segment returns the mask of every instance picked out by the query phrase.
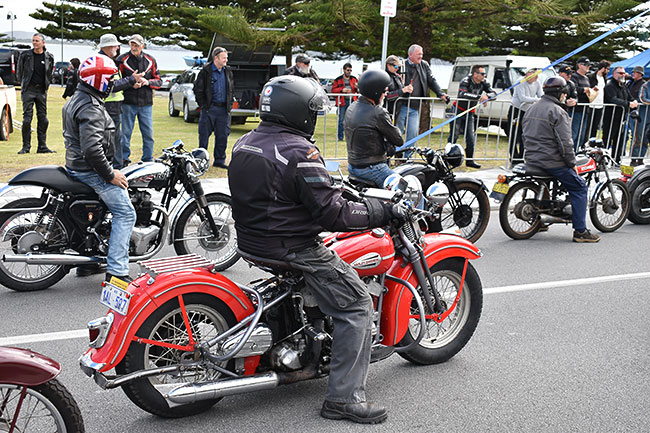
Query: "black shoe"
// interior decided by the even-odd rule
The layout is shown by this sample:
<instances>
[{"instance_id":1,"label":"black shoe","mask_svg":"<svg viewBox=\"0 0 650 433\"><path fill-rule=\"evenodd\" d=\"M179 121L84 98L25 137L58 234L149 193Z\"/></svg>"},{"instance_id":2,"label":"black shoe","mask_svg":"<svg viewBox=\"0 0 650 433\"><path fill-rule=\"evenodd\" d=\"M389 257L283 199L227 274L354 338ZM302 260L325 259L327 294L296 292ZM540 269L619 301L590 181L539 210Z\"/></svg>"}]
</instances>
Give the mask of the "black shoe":
<instances>
[{"instance_id":1,"label":"black shoe","mask_svg":"<svg viewBox=\"0 0 650 433\"><path fill-rule=\"evenodd\" d=\"M320 414L324 418L337 420L342 419L348 419L354 422L366 424L375 424L383 422L387 419L387 412L385 408L377 404L369 402L357 403L343 403L331 402L326 400L323 404Z\"/></svg>"},{"instance_id":2,"label":"black shoe","mask_svg":"<svg viewBox=\"0 0 650 433\"><path fill-rule=\"evenodd\" d=\"M37 153L55 153L57 152L53 150L46 147L44 148L40 149L37 149Z\"/></svg>"},{"instance_id":3,"label":"black shoe","mask_svg":"<svg viewBox=\"0 0 650 433\"><path fill-rule=\"evenodd\" d=\"M23 147L22 149L17 152L17 154L25 154L30 153L30 149L25 148Z\"/></svg>"},{"instance_id":4,"label":"black shoe","mask_svg":"<svg viewBox=\"0 0 650 433\"><path fill-rule=\"evenodd\" d=\"M92 264L88 265L81 265L76 268L76 275L79 277L83 277L101 273L105 272L106 266L98 264Z\"/></svg>"},{"instance_id":5,"label":"black shoe","mask_svg":"<svg viewBox=\"0 0 650 433\"><path fill-rule=\"evenodd\" d=\"M115 275L112 274L107 272L105 277L105 281L110 282L112 277L114 277L127 283L129 283L133 281L133 279L128 275L121 276Z\"/></svg>"},{"instance_id":6,"label":"black shoe","mask_svg":"<svg viewBox=\"0 0 650 433\"><path fill-rule=\"evenodd\" d=\"M586 229L582 232L580 232L574 231L573 236L573 240L574 242L583 243L595 243L600 241L600 237L596 234L592 234L588 229Z\"/></svg>"},{"instance_id":7,"label":"black shoe","mask_svg":"<svg viewBox=\"0 0 650 433\"><path fill-rule=\"evenodd\" d=\"M215 162L213 165L213 167L221 168L224 169L228 169L228 165L224 163L219 163Z\"/></svg>"},{"instance_id":8,"label":"black shoe","mask_svg":"<svg viewBox=\"0 0 650 433\"><path fill-rule=\"evenodd\" d=\"M466 161L466 166L471 168L480 169L481 167L482 166L474 161Z\"/></svg>"}]
</instances>

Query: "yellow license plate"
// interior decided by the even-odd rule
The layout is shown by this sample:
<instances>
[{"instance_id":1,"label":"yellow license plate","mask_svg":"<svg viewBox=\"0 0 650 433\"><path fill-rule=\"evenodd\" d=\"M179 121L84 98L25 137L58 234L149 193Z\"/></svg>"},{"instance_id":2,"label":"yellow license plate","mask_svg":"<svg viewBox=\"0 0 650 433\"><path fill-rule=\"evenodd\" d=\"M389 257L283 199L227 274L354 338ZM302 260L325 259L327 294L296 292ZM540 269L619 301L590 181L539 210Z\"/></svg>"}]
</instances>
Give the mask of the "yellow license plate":
<instances>
[{"instance_id":1,"label":"yellow license plate","mask_svg":"<svg viewBox=\"0 0 650 433\"><path fill-rule=\"evenodd\" d=\"M493 187L493 190L491 190L497 193L506 194L507 194L509 190L509 185L505 183L501 183L497 182Z\"/></svg>"},{"instance_id":2,"label":"yellow license plate","mask_svg":"<svg viewBox=\"0 0 650 433\"><path fill-rule=\"evenodd\" d=\"M625 165L621 165L621 173L624 175L628 176L632 176L634 171L634 167Z\"/></svg>"}]
</instances>

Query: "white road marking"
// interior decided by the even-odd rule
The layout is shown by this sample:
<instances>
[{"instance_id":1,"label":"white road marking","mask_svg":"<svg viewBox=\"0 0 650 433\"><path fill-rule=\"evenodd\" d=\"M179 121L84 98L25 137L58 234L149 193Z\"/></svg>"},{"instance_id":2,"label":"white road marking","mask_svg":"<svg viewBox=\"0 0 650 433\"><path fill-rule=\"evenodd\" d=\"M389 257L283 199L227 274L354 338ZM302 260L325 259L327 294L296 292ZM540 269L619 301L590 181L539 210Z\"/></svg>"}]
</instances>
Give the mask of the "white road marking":
<instances>
[{"instance_id":1,"label":"white road marking","mask_svg":"<svg viewBox=\"0 0 650 433\"><path fill-rule=\"evenodd\" d=\"M627 274L565 280L554 281L486 288L482 291L486 295L522 291L538 290L555 288L587 285L628 280L645 279L650 279L650 272L643 272L641 273ZM8 337L0 337L0 346L18 345L48 341L65 340L83 338L88 338L88 329L75 330L45 333L24 335Z\"/></svg>"}]
</instances>

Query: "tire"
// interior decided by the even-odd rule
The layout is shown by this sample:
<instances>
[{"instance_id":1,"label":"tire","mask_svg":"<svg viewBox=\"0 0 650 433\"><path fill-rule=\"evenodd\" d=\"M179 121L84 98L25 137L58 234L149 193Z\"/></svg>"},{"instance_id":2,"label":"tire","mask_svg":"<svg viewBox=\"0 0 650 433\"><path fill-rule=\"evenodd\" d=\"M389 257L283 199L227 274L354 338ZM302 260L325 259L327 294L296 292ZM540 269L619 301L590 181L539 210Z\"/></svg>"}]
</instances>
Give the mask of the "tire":
<instances>
[{"instance_id":1,"label":"tire","mask_svg":"<svg viewBox=\"0 0 650 433\"><path fill-rule=\"evenodd\" d=\"M481 185L470 182L460 182L455 184L459 195L455 198L450 195L449 200L442 209L440 220L442 229L448 229L454 226L458 226L462 234L462 237L472 242L476 242L486 230L489 221L490 213L490 205L488 197ZM460 203L451 203L457 199Z\"/></svg>"},{"instance_id":2,"label":"tire","mask_svg":"<svg viewBox=\"0 0 650 433\"><path fill-rule=\"evenodd\" d=\"M193 123L194 121L194 119L190 113L189 108L187 101L184 101L183 106L183 118L185 122L189 123Z\"/></svg>"},{"instance_id":3,"label":"tire","mask_svg":"<svg viewBox=\"0 0 650 433\"><path fill-rule=\"evenodd\" d=\"M177 383L195 383L218 379L221 374L216 370L188 370L172 375L161 375L135 380L121 386L130 400L142 409L152 414L166 418L175 418L194 415L207 410L221 399L203 400L188 404L170 407L156 386ZM228 308L218 299L204 294L190 294L182 296L195 339L199 344L223 332L236 323L234 317ZM178 300L174 298L163 305L144 321L136 333L139 337L155 340L173 341L174 343L183 345L188 343L187 333ZM180 363L180 357L184 352L132 341L124 358L116 367L116 372L121 375L135 372L148 368L169 366Z\"/></svg>"},{"instance_id":4,"label":"tire","mask_svg":"<svg viewBox=\"0 0 650 433\"><path fill-rule=\"evenodd\" d=\"M61 265L30 265L22 263L0 261L0 283L13 290L22 292L46 289L61 280L68 273L68 268ZM13 214L5 213L0 213L0 256L7 254L17 254L17 244L22 235L32 231L33 237L39 236L35 229L44 230L52 214L46 210L40 211L17 212ZM69 239L68 230L58 218L48 241L48 246L59 246L62 251L69 246ZM17 200L9 204L4 208L28 208L41 207L44 203L41 199L31 198ZM45 212L44 218L38 228L35 224L39 215Z\"/></svg>"},{"instance_id":5,"label":"tire","mask_svg":"<svg viewBox=\"0 0 650 433\"><path fill-rule=\"evenodd\" d=\"M174 117L178 117L179 115L179 111L175 109L173 99L170 94L168 106L168 110L169 116Z\"/></svg>"},{"instance_id":6,"label":"tire","mask_svg":"<svg viewBox=\"0 0 650 433\"><path fill-rule=\"evenodd\" d=\"M17 418L15 431L26 432L39 432L48 431L53 432L84 433L85 429L82 416L78 406L71 394L55 377L54 378L44 384L26 388L26 395ZM0 384L0 400L4 403L0 408L0 431L7 431L2 428L11 426L19 398L23 387L9 384Z\"/></svg>"},{"instance_id":7,"label":"tire","mask_svg":"<svg viewBox=\"0 0 650 433\"><path fill-rule=\"evenodd\" d=\"M455 309L442 323L438 323L433 320L426 320L429 331L415 348L405 352L399 352L400 356L409 361L417 364L428 365L445 362L454 356L465 346L472 336L478 324L481 315L483 294L480 278L472 265L468 262L463 290ZM439 293L448 306L452 305L458 293L465 259L451 258L435 264L430 270ZM411 319L406 334L398 345L403 347L412 343L418 337L420 326L420 319ZM414 302L410 314L419 314ZM431 313L425 303L425 315ZM417 290L421 292L420 285Z\"/></svg>"},{"instance_id":8,"label":"tire","mask_svg":"<svg viewBox=\"0 0 650 433\"><path fill-rule=\"evenodd\" d=\"M620 228L624 223L629 213L630 207L630 194L624 182L618 179L614 179L610 181L619 205L618 209L614 209L612 203L612 197L607 182L602 186L594 199L595 203L589 210L591 221L598 230L602 232L612 232Z\"/></svg>"},{"instance_id":9,"label":"tire","mask_svg":"<svg viewBox=\"0 0 650 433\"><path fill-rule=\"evenodd\" d=\"M520 182L511 187L500 206L499 211L499 220L504 233L514 240L530 239L541 227L541 220L530 203L526 201L534 198L539 190L540 186L532 182Z\"/></svg>"},{"instance_id":10,"label":"tire","mask_svg":"<svg viewBox=\"0 0 650 433\"><path fill-rule=\"evenodd\" d=\"M631 197L631 204L628 217L630 221L636 224L650 224L650 211L642 211L641 209L650 208L650 178L647 178L639 183L630 193Z\"/></svg>"},{"instance_id":11,"label":"tire","mask_svg":"<svg viewBox=\"0 0 650 433\"><path fill-rule=\"evenodd\" d=\"M9 134L10 130L9 125L10 119L8 115L8 107L6 106L2 108L2 112L0 116L0 141L7 141L9 138Z\"/></svg>"},{"instance_id":12,"label":"tire","mask_svg":"<svg viewBox=\"0 0 650 433\"><path fill-rule=\"evenodd\" d=\"M240 257L237 251L237 239L232 215L231 198L223 194L214 193L206 195L208 206L216 224L221 228L216 240L212 235L208 221L202 221L198 214L196 201L191 202L178 218L173 234L175 252L179 255L194 253L202 255L213 263L216 270L221 271L227 269L236 263Z\"/></svg>"}]
</instances>

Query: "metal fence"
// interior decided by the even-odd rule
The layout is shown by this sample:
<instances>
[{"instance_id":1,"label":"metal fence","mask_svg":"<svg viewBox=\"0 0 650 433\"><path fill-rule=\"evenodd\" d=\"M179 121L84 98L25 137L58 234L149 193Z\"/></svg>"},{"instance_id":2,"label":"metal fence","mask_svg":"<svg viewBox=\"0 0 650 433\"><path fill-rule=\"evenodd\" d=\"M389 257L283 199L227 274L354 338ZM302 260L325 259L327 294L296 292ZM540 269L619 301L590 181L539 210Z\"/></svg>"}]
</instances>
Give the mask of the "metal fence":
<instances>
[{"instance_id":1,"label":"metal fence","mask_svg":"<svg viewBox=\"0 0 650 433\"><path fill-rule=\"evenodd\" d=\"M475 143L474 158L478 160L515 162L522 158L521 137L521 122L524 112L514 108L510 101L490 101L477 108L471 117L467 115L453 121L418 141L415 145L422 147L442 148L450 141L466 146L469 138ZM618 161L622 157L642 158L650 140L650 110L648 106L643 105L630 116L629 111L618 105L604 104L597 106L590 104L579 104L568 111L572 127L572 135L576 146L584 143L591 137L602 138ZM473 101L453 99L448 105L438 98L410 98L411 101L419 100L418 116L419 120L418 133L430 130L444 121L459 114L458 102L467 101L470 107L474 105ZM347 154L345 140L338 140L336 128L332 138L332 122L338 125L340 109L334 109L327 115L322 116L323 128L316 131L316 139L326 157L336 159L344 159ZM403 106L408 100L401 97L392 108ZM408 117L402 131L405 138L411 118ZM395 124L399 113L389 111ZM333 99L342 94L327 94Z\"/></svg>"}]
</instances>

